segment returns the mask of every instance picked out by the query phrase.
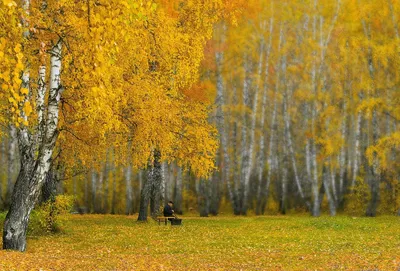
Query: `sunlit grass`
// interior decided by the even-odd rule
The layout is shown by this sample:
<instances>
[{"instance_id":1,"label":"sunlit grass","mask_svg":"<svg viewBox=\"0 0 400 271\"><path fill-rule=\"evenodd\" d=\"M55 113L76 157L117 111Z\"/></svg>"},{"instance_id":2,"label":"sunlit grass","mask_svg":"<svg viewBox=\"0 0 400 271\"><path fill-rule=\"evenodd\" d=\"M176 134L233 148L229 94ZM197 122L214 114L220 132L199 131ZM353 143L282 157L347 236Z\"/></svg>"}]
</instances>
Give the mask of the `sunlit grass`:
<instances>
[{"instance_id":1,"label":"sunlit grass","mask_svg":"<svg viewBox=\"0 0 400 271\"><path fill-rule=\"evenodd\" d=\"M28 249L26 253L0 252L0 270L82 270L304 270L398 270L400 266L400 218L387 216L374 218L330 217L313 218L308 216L236 217L229 216L208 218L184 217L183 226L159 226L156 222L142 223L136 222L136 216L86 215L69 215L65 224L63 233L54 235L30 236L28 242Z\"/></svg>"}]
</instances>

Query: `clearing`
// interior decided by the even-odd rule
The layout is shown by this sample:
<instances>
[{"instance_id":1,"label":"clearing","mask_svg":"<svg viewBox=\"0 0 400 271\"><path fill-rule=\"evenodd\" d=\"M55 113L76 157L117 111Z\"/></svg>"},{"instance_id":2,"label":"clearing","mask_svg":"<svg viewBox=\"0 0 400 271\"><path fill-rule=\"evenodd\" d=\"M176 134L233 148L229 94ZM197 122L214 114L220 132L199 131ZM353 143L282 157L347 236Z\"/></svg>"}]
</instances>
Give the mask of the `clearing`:
<instances>
[{"instance_id":1,"label":"clearing","mask_svg":"<svg viewBox=\"0 0 400 271\"><path fill-rule=\"evenodd\" d=\"M27 252L23 253L0 251L0 270L188 270L376 270L400 270L400 218L385 216L374 218L355 218L342 216L313 218L308 216L220 217L203 218L193 217L184 217L183 226L159 226L154 220L147 223L136 223L136 216L88 215L68 215L64 224L63 233L37 236L29 235Z\"/></svg>"}]
</instances>

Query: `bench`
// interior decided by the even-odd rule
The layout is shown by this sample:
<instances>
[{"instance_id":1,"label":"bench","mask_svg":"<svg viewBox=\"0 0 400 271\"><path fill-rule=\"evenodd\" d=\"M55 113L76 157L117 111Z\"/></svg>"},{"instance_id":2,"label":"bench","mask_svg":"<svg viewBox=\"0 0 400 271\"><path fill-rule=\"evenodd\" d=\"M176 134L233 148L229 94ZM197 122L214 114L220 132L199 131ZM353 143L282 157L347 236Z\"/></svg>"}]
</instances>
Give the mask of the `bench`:
<instances>
[{"instance_id":1,"label":"bench","mask_svg":"<svg viewBox=\"0 0 400 271\"><path fill-rule=\"evenodd\" d=\"M159 226L162 221L163 223L164 221L165 225L167 225L168 219L175 219L175 217L171 216L170 217L166 217L162 216L163 217L159 216L161 217L157 217L156 219L156 221L157 219Z\"/></svg>"}]
</instances>

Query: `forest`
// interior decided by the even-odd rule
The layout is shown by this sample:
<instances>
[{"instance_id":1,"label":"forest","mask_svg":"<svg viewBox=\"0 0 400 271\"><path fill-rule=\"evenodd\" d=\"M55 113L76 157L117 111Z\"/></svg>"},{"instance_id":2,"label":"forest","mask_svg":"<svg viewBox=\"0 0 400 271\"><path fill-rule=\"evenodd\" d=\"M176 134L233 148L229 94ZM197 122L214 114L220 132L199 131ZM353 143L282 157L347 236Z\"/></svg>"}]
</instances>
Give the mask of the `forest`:
<instances>
[{"instance_id":1,"label":"forest","mask_svg":"<svg viewBox=\"0 0 400 271\"><path fill-rule=\"evenodd\" d=\"M175 214L205 217L230 215L241 216L309 215L314 217L343 215L355 217L400 216L400 0L284 0L85 0L0 0L0 211L5 211L2 248L25 251L30 214L49 202L70 201L71 213L128 215L142 222L161 215L161 208L169 201L174 201Z\"/></svg>"}]
</instances>

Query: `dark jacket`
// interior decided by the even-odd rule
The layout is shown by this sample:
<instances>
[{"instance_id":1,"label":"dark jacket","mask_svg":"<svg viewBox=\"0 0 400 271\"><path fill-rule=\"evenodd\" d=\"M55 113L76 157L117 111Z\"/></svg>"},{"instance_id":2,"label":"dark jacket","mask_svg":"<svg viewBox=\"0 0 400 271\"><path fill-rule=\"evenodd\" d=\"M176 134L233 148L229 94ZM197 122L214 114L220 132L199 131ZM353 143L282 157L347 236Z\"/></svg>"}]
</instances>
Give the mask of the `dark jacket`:
<instances>
[{"instance_id":1,"label":"dark jacket","mask_svg":"<svg viewBox=\"0 0 400 271\"><path fill-rule=\"evenodd\" d=\"M166 204L163 211L164 216L173 216L173 212L174 213L171 207L172 206L170 206L167 204Z\"/></svg>"}]
</instances>

